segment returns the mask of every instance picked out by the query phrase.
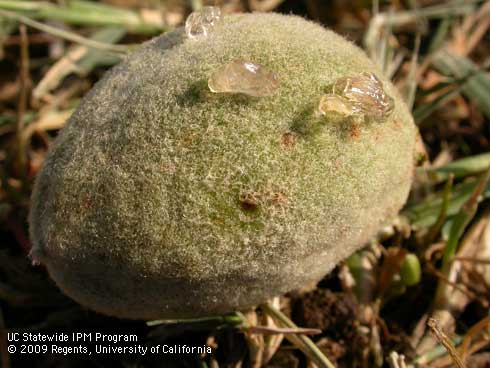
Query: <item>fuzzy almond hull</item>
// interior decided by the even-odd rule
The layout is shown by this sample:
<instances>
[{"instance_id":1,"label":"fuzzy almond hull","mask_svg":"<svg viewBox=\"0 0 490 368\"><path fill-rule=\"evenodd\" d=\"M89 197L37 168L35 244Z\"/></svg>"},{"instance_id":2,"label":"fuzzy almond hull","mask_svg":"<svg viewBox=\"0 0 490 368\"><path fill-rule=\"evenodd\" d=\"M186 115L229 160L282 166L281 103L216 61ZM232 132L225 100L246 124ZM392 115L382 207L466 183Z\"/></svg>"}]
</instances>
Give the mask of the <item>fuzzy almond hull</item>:
<instances>
[{"instance_id":1,"label":"fuzzy almond hull","mask_svg":"<svg viewBox=\"0 0 490 368\"><path fill-rule=\"evenodd\" d=\"M323 276L344 258L365 244L384 222L395 216L406 200L412 178L415 129L410 113L389 81L385 80L361 50L333 32L298 17L273 14L229 15L205 37L186 39L181 29L148 42L113 69L90 92L60 134L37 179L32 200L30 227L34 256L44 263L60 288L83 305L107 314L136 319L194 317L244 309ZM318 113L318 103L339 79L364 73L375 73L382 82L387 95L394 99L394 109L388 117L369 119L331 119ZM250 60L275 73L280 86L266 97L211 93L207 85L208 78L233 60Z\"/></svg>"}]
</instances>

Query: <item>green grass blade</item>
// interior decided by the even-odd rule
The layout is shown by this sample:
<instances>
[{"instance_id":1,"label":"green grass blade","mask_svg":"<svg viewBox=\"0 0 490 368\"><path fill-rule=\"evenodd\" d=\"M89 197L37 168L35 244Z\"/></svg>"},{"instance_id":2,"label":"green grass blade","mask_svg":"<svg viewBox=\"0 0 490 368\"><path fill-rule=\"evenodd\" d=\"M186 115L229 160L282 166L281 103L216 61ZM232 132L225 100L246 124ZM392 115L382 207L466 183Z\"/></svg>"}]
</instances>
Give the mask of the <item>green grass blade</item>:
<instances>
[{"instance_id":1,"label":"green grass blade","mask_svg":"<svg viewBox=\"0 0 490 368\"><path fill-rule=\"evenodd\" d=\"M413 115L414 119L418 125L422 122L435 111L443 106L461 92L461 88L455 88L457 89L450 90L434 99L433 101L420 105L413 111Z\"/></svg>"},{"instance_id":2,"label":"green grass blade","mask_svg":"<svg viewBox=\"0 0 490 368\"><path fill-rule=\"evenodd\" d=\"M447 76L454 77L460 80L462 93L470 100L477 102L483 114L490 119L490 74L484 71L470 60L468 58L454 54L446 50L442 50L434 54L433 59L433 65L438 71Z\"/></svg>"},{"instance_id":3,"label":"green grass blade","mask_svg":"<svg viewBox=\"0 0 490 368\"><path fill-rule=\"evenodd\" d=\"M457 251L460 240L467 227L476 214L478 209L479 199L488 183L488 180L490 176L490 166L485 173L481 177L468 199L454 217L449 230L449 236L444 249L441 269L441 273L447 277L449 276L450 269L452 260ZM441 279L439 280L434 301L434 306L440 306L445 304L446 300L446 295L445 291L447 286L446 281Z\"/></svg>"},{"instance_id":4,"label":"green grass blade","mask_svg":"<svg viewBox=\"0 0 490 368\"><path fill-rule=\"evenodd\" d=\"M120 56L111 54L95 49L91 48L84 57L77 62L78 67L85 73L87 73L99 66L108 66L116 64L121 60ZM97 41L112 44L116 43L122 39L126 33L126 30L122 28L107 28L97 31L92 38Z\"/></svg>"},{"instance_id":5,"label":"green grass blade","mask_svg":"<svg viewBox=\"0 0 490 368\"><path fill-rule=\"evenodd\" d=\"M118 27L125 27L129 32L148 34L154 34L166 31L168 28L162 23L146 20L137 12L91 1L76 0L68 1L66 7L43 1L38 2L34 1L0 0L0 9L4 10L13 11L25 16L43 20L56 20L76 25L85 26Z\"/></svg>"},{"instance_id":6,"label":"green grass blade","mask_svg":"<svg viewBox=\"0 0 490 368\"><path fill-rule=\"evenodd\" d=\"M450 261L456 252L459 241L464 231L477 212L479 200L478 200L484 191L490 176L490 169L489 167L477 183L476 187L455 217L450 230L449 238L446 245L443 256L443 263L442 267L444 272L445 267L448 267Z\"/></svg>"},{"instance_id":7,"label":"green grass blade","mask_svg":"<svg viewBox=\"0 0 490 368\"><path fill-rule=\"evenodd\" d=\"M418 169L422 171L425 171L431 180L438 182L446 180L452 174L456 178L460 178L480 173L486 170L490 165L490 152L467 157L457 160L438 168L426 170L427 169Z\"/></svg>"},{"instance_id":8,"label":"green grass blade","mask_svg":"<svg viewBox=\"0 0 490 368\"><path fill-rule=\"evenodd\" d=\"M402 215L408 218L413 229L415 230L429 227L435 224L443 206L443 193L437 193L427 197L423 202L410 206L403 211ZM450 200L447 207L447 216L452 216L458 213L464 204L471 196L475 189L478 185L478 181L474 180L454 186L451 199ZM490 185L488 182L481 194L481 199L490 198Z\"/></svg>"}]
</instances>

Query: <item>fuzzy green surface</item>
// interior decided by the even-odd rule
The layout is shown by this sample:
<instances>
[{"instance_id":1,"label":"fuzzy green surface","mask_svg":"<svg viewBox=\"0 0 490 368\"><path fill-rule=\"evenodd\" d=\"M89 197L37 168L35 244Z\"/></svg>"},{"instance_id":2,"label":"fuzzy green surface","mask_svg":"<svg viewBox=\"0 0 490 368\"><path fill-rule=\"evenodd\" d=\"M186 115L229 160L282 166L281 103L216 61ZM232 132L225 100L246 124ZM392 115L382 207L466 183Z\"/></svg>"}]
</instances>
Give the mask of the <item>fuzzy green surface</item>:
<instances>
[{"instance_id":1,"label":"fuzzy green surface","mask_svg":"<svg viewBox=\"0 0 490 368\"><path fill-rule=\"evenodd\" d=\"M332 32L298 17L269 14L227 16L207 37L186 40L181 29L148 42L105 76L85 99L61 133L37 179L32 200L30 227L34 255L46 265L50 274L64 292L82 304L106 314L135 319L194 317L243 309L322 277L340 261L367 242L385 221L395 215L406 200L412 176L415 129L409 112L392 86L380 74L360 49ZM339 77L357 75L362 72L373 72L383 80L387 93L395 98L395 112L384 121L330 123L317 116L316 108L321 97ZM258 62L278 75L281 85L273 96L261 98L210 93L206 81L213 72L236 58ZM256 202L251 207L240 202L247 196Z\"/></svg>"}]
</instances>

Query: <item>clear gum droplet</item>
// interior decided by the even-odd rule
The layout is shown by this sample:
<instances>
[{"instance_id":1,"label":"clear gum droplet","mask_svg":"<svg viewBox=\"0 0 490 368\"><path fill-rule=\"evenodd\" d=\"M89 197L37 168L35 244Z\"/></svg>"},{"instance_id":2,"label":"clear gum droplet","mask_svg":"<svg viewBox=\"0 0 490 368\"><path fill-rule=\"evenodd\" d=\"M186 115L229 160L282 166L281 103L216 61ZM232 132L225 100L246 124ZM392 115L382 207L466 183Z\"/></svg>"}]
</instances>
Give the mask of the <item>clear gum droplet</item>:
<instances>
[{"instance_id":1,"label":"clear gum droplet","mask_svg":"<svg viewBox=\"0 0 490 368\"><path fill-rule=\"evenodd\" d=\"M350 105L354 114L372 117L387 117L393 112L394 106L394 100L384 90L382 82L372 73L363 73L358 76L341 78L336 81L333 87L333 94L341 97L346 103Z\"/></svg>"},{"instance_id":2,"label":"clear gum droplet","mask_svg":"<svg viewBox=\"0 0 490 368\"><path fill-rule=\"evenodd\" d=\"M208 81L208 86L211 92L218 93L239 93L255 97L262 97L270 95L279 87L279 81L276 75L265 68L261 65L249 61L241 60L234 60L212 74Z\"/></svg>"},{"instance_id":3,"label":"clear gum droplet","mask_svg":"<svg viewBox=\"0 0 490 368\"><path fill-rule=\"evenodd\" d=\"M319 110L322 115L326 115L330 113L336 113L345 116L350 116L354 114L352 107L348 102L341 97L337 95L333 94L329 94L322 96L319 105Z\"/></svg>"},{"instance_id":4,"label":"clear gum droplet","mask_svg":"<svg viewBox=\"0 0 490 368\"><path fill-rule=\"evenodd\" d=\"M221 11L219 7L211 6L205 6L199 10L191 13L187 18L185 24L185 30L186 34L189 39L193 39L201 36L206 37L211 29L221 20Z\"/></svg>"},{"instance_id":5,"label":"clear gum droplet","mask_svg":"<svg viewBox=\"0 0 490 368\"><path fill-rule=\"evenodd\" d=\"M388 116L393 112L394 106L394 100L384 91L382 82L372 73L362 73L358 76L354 77L345 77L337 79L334 84L332 93L322 96L318 107L319 111L322 115L326 115L330 113L335 113L344 116L348 116L384 118Z\"/></svg>"}]
</instances>

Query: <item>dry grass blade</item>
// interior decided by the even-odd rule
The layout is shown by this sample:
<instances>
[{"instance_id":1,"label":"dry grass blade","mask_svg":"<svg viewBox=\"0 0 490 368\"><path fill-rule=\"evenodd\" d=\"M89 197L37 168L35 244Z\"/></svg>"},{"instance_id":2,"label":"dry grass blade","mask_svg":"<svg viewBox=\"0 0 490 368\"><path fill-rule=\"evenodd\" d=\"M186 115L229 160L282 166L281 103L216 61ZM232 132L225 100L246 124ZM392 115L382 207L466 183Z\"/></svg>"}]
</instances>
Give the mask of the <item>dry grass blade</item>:
<instances>
[{"instance_id":1,"label":"dry grass blade","mask_svg":"<svg viewBox=\"0 0 490 368\"><path fill-rule=\"evenodd\" d=\"M251 329L257 326L259 318L258 314L255 310L251 310L243 313L243 318L244 322L242 328L248 346L249 356L251 368L260 368L264 363L263 357L264 349L264 335L259 333L255 334L251 332Z\"/></svg>"},{"instance_id":2,"label":"dry grass blade","mask_svg":"<svg viewBox=\"0 0 490 368\"><path fill-rule=\"evenodd\" d=\"M316 330L300 329L296 330L292 329L278 327L273 319L268 315L255 310L247 312L243 316L244 322L241 327L248 344L251 366L254 368L259 368L266 365L272 358L277 351L284 337L284 334L293 333L306 333L311 332L316 333ZM277 296L270 301L271 304L278 308L280 307L280 301Z\"/></svg>"},{"instance_id":3,"label":"dry grass blade","mask_svg":"<svg viewBox=\"0 0 490 368\"><path fill-rule=\"evenodd\" d=\"M263 1L257 0L249 0L249 5L251 9L251 10L256 11L265 12L270 11L276 8L282 3L285 1L283 0L261 0Z\"/></svg>"},{"instance_id":4,"label":"dry grass blade","mask_svg":"<svg viewBox=\"0 0 490 368\"><path fill-rule=\"evenodd\" d=\"M51 130L57 130L62 128L65 124L73 112L73 109L63 111L51 111L44 114L38 119L29 125L23 130L22 135L22 144L25 146L29 140L32 135L36 132Z\"/></svg>"},{"instance_id":5,"label":"dry grass blade","mask_svg":"<svg viewBox=\"0 0 490 368\"><path fill-rule=\"evenodd\" d=\"M321 368L336 368L328 359L318 348L313 341L306 336L300 335L301 336L293 335L288 335L285 337L289 340L300 349L316 364ZM264 304L260 306L264 312L268 314L273 318L280 324L284 325L285 327L294 329L299 328L279 310L268 304Z\"/></svg>"},{"instance_id":6,"label":"dry grass blade","mask_svg":"<svg viewBox=\"0 0 490 368\"><path fill-rule=\"evenodd\" d=\"M488 316L481 320L473 326L470 329L466 334L463 339L463 341L460 348L461 356L463 361L466 359L473 336L480 332L481 330L490 325L490 316Z\"/></svg>"},{"instance_id":7,"label":"dry grass blade","mask_svg":"<svg viewBox=\"0 0 490 368\"><path fill-rule=\"evenodd\" d=\"M417 23L422 19L446 18L452 16L470 14L474 12L475 6L471 3L475 3L478 1L473 1L465 3L455 1L451 1L450 3L432 6L421 9L417 9L408 11L402 11L394 13L380 13L375 15L370 21L368 30L365 36L364 41L367 50L371 53L375 50L383 28L388 27L393 29Z\"/></svg>"},{"instance_id":8,"label":"dry grass blade","mask_svg":"<svg viewBox=\"0 0 490 368\"><path fill-rule=\"evenodd\" d=\"M488 358L489 354L484 352L481 360L477 355L473 356L472 355L483 349L488 347L489 343L488 341L479 341L472 345L468 353L468 357L465 361L465 364L470 368L478 367L479 368L487 368L481 363L488 363L489 359ZM433 368L450 368L454 367L451 356L446 355L436 359L432 363ZM480 363L477 361L480 360Z\"/></svg>"},{"instance_id":9,"label":"dry grass blade","mask_svg":"<svg viewBox=\"0 0 490 368\"><path fill-rule=\"evenodd\" d=\"M435 360L447 355L447 350L443 345L439 343L433 348L422 355L418 356L417 358L413 360L413 364L417 367L421 366L424 367ZM452 344L455 346L461 342L463 338L457 336L452 340Z\"/></svg>"},{"instance_id":10,"label":"dry grass blade","mask_svg":"<svg viewBox=\"0 0 490 368\"><path fill-rule=\"evenodd\" d=\"M459 355L451 341L447 336L441 329L437 320L430 317L427 323L431 331L438 342L442 344L446 349L450 355L455 365L459 368L467 368L463 361Z\"/></svg>"},{"instance_id":11,"label":"dry grass blade","mask_svg":"<svg viewBox=\"0 0 490 368\"><path fill-rule=\"evenodd\" d=\"M264 344L265 344L262 358L264 362L269 362L275 354L279 348L284 338L284 335L281 334L277 335L269 335L264 336ZM273 318L266 314L262 315L265 326L278 327ZM271 299L270 304L279 310L281 303L279 297Z\"/></svg>"},{"instance_id":12,"label":"dry grass blade","mask_svg":"<svg viewBox=\"0 0 490 368\"><path fill-rule=\"evenodd\" d=\"M394 351L392 353L391 351L388 361L389 365L390 363L391 368L407 368L407 366L405 362L405 358L404 355L401 355Z\"/></svg>"},{"instance_id":13,"label":"dry grass blade","mask_svg":"<svg viewBox=\"0 0 490 368\"><path fill-rule=\"evenodd\" d=\"M454 44L457 42L453 42L454 48L459 48L458 52L462 55L467 55L471 53L481 40L486 33L490 25L490 2L487 1L479 8L477 12L468 15L461 26L454 32L461 41L459 44Z\"/></svg>"},{"instance_id":14,"label":"dry grass blade","mask_svg":"<svg viewBox=\"0 0 490 368\"><path fill-rule=\"evenodd\" d=\"M484 259L469 257L463 257L455 256L453 259L453 261L469 262L474 263L481 264L490 265L490 259Z\"/></svg>"},{"instance_id":15,"label":"dry grass blade","mask_svg":"<svg viewBox=\"0 0 490 368\"><path fill-rule=\"evenodd\" d=\"M104 53L81 45L77 45L69 50L66 55L53 65L44 76L33 91L33 97L37 99L41 98L50 91L56 88L66 76L74 72L87 73L101 62L105 61L107 58ZM97 31L90 39L109 44L119 41L125 34L124 30L120 28L107 28ZM120 60L119 56L116 60Z\"/></svg>"},{"instance_id":16,"label":"dry grass blade","mask_svg":"<svg viewBox=\"0 0 490 368\"><path fill-rule=\"evenodd\" d=\"M29 80L29 52L26 26L22 25L19 27L21 38L21 48L20 71L20 90L18 102L16 132L17 146L16 159L17 169L22 177L25 173L27 160L26 155L26 148L22 141L22 137L24 125L24 116L26 111L28 94Z\"/></svg>"},{"instance_id":17,"label":"dry grass blade","mask_svg":"<svg viewBox=\"0 0 490 368\"><path fill-rule=\"evenodd\" d=\"M476 295L472 292L468 290L462 285L457 282L452 280L450 276L448 276L442 272L433 267L434 266L429 265L428 268L429 272L435 275L439 280L440 285L444 288L444 291L446 291L446 285L447 285L463 294L470 300L476 299ZM438 313L438 312L442 312L443 307L445 307L448 298L438 297L440 298L435 302L438 303L438 309L434 310L434 315ZM446 316L444 321L447 321Z\"/></svg>"}]
</instances>

